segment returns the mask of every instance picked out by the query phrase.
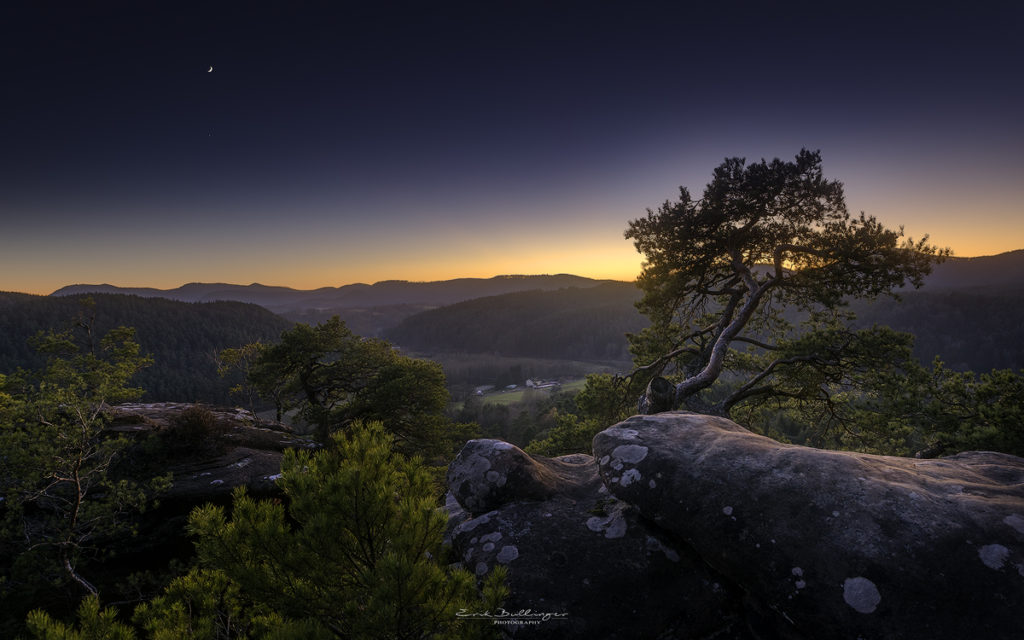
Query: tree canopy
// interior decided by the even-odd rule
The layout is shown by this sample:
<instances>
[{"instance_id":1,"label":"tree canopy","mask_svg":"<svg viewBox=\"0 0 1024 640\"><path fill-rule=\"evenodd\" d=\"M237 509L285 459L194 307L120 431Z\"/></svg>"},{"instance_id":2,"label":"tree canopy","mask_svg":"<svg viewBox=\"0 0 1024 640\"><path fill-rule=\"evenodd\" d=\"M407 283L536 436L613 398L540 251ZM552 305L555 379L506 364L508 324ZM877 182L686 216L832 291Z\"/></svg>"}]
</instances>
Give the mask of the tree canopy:
<instances>
[{"instance_id":1,"label":"tree canopy","mask_svg":"<svg viewBox=\"0 0 1024 640\"><path fill-rule=\"evenodd\" d=\"M31 348L29 341L40 329L61 332L69 328L69 319L77 315L82 299L96 302L89 311L95 335L101 335L120 326L133 327L141 351L152 356L153 364L135 374L131 382L145 391L143 399L149 402L179 401L230 404L232 400L229 388L239 380L219 377L214 356L221 350L258 341L264 342L276 339L282 331L291 327L292 323L257 305L226 301L195 303L119 294L97 294L90 296L42 296L0 293L0 315L3 329L0 333L0 372L11 372L19 368L29 370L45 367L45 356Z\"/></svg>"},{"instance_id":2,"label":"tree canopy","mask_svg":"<svg viewBox=\"0 0 1024 640\"><path fill-rule=\"evenodd\" d=\"M295 410L316 429L318 438L327 443L330 433L346 429L357 420L374 420L383 422L394 437L397 448L408 453L447 455L472 435L469 426L455 424L443 415L449 399L442 368L437 363L400 356L386 341L354 335L336 315L330 321L314 326L300 324L282 334L280 343L263 346L249 368L249 379L262 396L275 400L279 413Z\"/></svg>"},{"instance_id":3,"label":"tree canopy","mask_svg":"<svg viewBox=\"0 0 1024 640\"><path fill-rule=\"evenodd\" d=\"M170 582L161 594L135 608L132 627L118 621L115 608L102 609L95 595L82 600L76 625L56 620L41 608L29 613L27 631L38 640L111 638L164 640L196 638L308 640L333 638L358 639L490 638L495 636L494 627L460 617L457 612L497 609L508 595L505 566L495 565L481 581L467 570L451 566L442 540L447 519L438 505L430 472L419 458L407 458L394 450L392 437L379 423L354 423L346 434L332 433L332 446L316 451L289 449L284 454L279 481L286 500L256 500L240 488L234 492L231 511L211 503L193 510L188 527L196 537L199 564Z\"/></svg>"},{"instance_id":4,"label":"tree canopy","mask_svg":"<svg viewBox=\"0 0 1024 640\"><path fill-rule=\"evenodd\" d=\"M904 237L903 228L890 229L869 215L852 216L847 210L841 182L824 178L819 153L802 150L793 161L772 160L748 164L742 158L730 158L717 167L700 200L693 199L683 187L676 202L668 201L644 217L630 221L625 233L645 259L638 283L644 294L637 307L651 319L651 327L629 337L637 366L631 380L671 380L672 386L658 407L656 388L650 387L641 404L648 410L682 408L728 416L738 405L785 398L830 420L840 416L830 408L835 394L856 384L858 375L909 359L908 338L878 327L856 331L849 328L848 299L895 295L902 286L920 287L933 264L950 253L928 244L927 236L918 241Z\"/></svg>"},{"instance_id":5,"label":"tree canopy","mask_svg":"<svg viewBox=\"0 0 1024 640\"><path fill-rule=\"evenodd\" d=\"M136 372L151 362L141 354L132 328L119 327L95 339L92 322L81 322L82 336L68 332L39 334L33 342L46 359L46 365L38 371L19 370L9 376L0 376L0 494L3 500L0 548L5 551L0 570L0 601L32 590L42 576L56 586L70 582L91 595L98 590L82 572L82 564L105 554L104 541L131 528L130 513L144 509L150 493L165 488L170 479L163 476L144 483L115 475L113 466L126 450L128 441L105 432L107 405L139 397L141 390L127 385Z\"/></svg>"}]
</instances>

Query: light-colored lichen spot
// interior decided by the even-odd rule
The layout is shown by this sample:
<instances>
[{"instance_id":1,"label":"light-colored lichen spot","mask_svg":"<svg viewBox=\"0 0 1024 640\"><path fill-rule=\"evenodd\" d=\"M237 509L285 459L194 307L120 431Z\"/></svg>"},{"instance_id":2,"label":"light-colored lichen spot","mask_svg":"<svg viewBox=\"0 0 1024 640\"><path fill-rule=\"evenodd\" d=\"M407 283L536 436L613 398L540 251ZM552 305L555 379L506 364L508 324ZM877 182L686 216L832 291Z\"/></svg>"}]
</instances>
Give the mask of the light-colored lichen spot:
<instances>
[{"instance_id":1,"label":"light-colored lichen spot","mask_svg":"<svg viewBox=\"0 0 1024 640\"><path fill-rule=\"evenodd\" d=\"M1004 523L1013 528L1020 533L1024 534L1024 516L1017 514L1013 514L1003 519Z\"/></svg>"},{"instance_id":2,"label":"light-colored lichen spot","mask_svg":"<svg viewBox=\"0 0 1024 640\"><path fill-rule=\"evenodd\" d=\"M464 562L469 562L472 557L473 553L475 549L474 547L469 547L464 554L463 558Z\"/></svg>"},{"instance_id":3,"label":"light-colored lichen spot","mask_svg":"<svg viewBox=\"0 0 1024 640\"><path fill-rule=\"evenodd\" d=\"M495 548L495 544L492 542L487 542L482 547L484 552L491 552Z\"/></svg>"},{"instance_id":4,"label":"light-colored lichen spot","mask_svg":"<svg viewBox=\"0 0 1024 640\"><path fill-rule=\"evenodd\" d=\"M647 548L651 551L658 551L663 552L667 559L673 562L680 562L680 557L676 551L666 546L652 536L647 536L646 543Z\"/></svg>"},{"instance_id":5,"label":"light-colored lichen spot","mask_svg":"<svg viewBox=\"0 0 1024 640\"><path fill-rule=\"evenodd\" d=\"M499 451L504 450L509 450L516 448L512 444L502 441L494 441L492 448Z\"/></svg>"},{"instance_id":6,"label":"light-colored lichen spot","mask_svg":"<svg viewBox=\"0 0 1024 640\"><path fill-rule=\"evenodd\" d=\"M628 526L626 521L621 512L621 508L617 509L613 508L613 512L609 515L603 516L593 516L586 521L586 525L588 529L594 532L604 532L605 537L609 539L622 538L625 534Z\"/></svg>"},{"instance_id":7,"label":"light-colored lichen spot","mask_svg":"<svg viewBox=\"0 0 1024 640\"><path fill-rule=\"evenodd\" d=\"M502 533L499 531L495 531L488 534L484 535L480 537L480 541L484 543L489 542L495 542L499 541L502 537Z\"/></svg>"},{"instance_id":8,"label":"light-colored lichen spot","mask_svg":"<svg viewBox=\"0 0 1024 640\"><path fill-rule=\"evenodd\" d=\"M610 460L610 456L609 455L605 455L600 459L599 464L602 466L607 465Z\"/></svg>"},{"instance_id":9,"label":"light-colored lichen spot","mask_svg":"<svg viewBox=\"0 0 1024 640\"><path fill-rule=\"evenodd\" d=\"M517 547L513 545L502 546L502 548L497 555L497 561L503 564L507 564L519 557L519 553Z\"/></svg>"},{"instance_id":10,"label":"light-colored lichen spot","mask_svg":"<svg viewBox=\"0 0 1024 640\"><path fill-rule=\"evenodd\" d=\"M210 482L210 485L220 485L224 483L224 480L220 479L215 479Z\"/></svg>"},{"instance_id":11,"label":"light-colored lichen spot","mask_svg":"<svg viewBox=\"0 0 1024 640\"><path fill-rule=\"evenodd\" d=\"M478 454L473 454L464 459L455 468L456 473L455 477L457 481L468 479L474 479L478 480L492 466L490 459Z\"/></svg>"},{"instance_id":12,"label":"light-colored lichen spot","mask_svg":"<svg viewBox=\"0 0 1024 640\"><path fill-rule=\"evenodd\" d=\"M794 583L796 588L796 589L800 590L805 588L807 583L803 580L798 580Z\"/></svg>"},{"instance_id":13,"label":"light-colored lichen spot","mask_svg":"<svg viewBox=\"0 0 1024 640\"><path fill-rule=\"evenodd\" d=\"M1009 551L1005 546L998 544L989 544L978 549L978 554L983 563L988 567L994 570L999 570L1003 568L1009 555Z\"/></svg>"},{"instance_id":14,"label":"light-colored lichen spot","mask_svg":"<svg viewBox=\"0 0 1024 640\"><path fill-rule=\"evenodd\" d=\"M619 484L624 487L628 486L634 482L640 481L642 477L640 473L637 469L629 469L621 476Z\"/></svg>"},{"instance_id":15,"label":"light-colored lichen spot","mask_svg":"<svg viewBox=\"0 0 1024 640\"><path fill-rule=\"evenodd\" d=\"M649 488L653 489L657 486L656 483L654 479L651 479L648 484Z\"/></svg>"},{"instance_id":16,"label":"light-colored lichen spot","mask_svg":"<svg viewBox=\"0 0 1024 640\"><path fill-rule=\"evenodd\" d=\"M803 572L802 568L798 567L793 567L791 570L791 574L794 576L798 577L802 577L803 576Z\"/></svg>"},{"instance_id":17,"label":"light-colored lichen spot","mask_svg":"<svg viewBox=\"0 0 1024 640\"><path fill-rule=\"evenodd\" d=\"M459 535L474 530L478 525L489 523L491 517L496 515L498 511L494 510L478 517L464 522L458 525L453 532L453 535Z\"/></svg>"},{"instance_id":18,"label":"light-colored lichen spot","mask_svg":"<svg viewBox=\"0 0 1024 640\"><path fill-rule=\"evenodd\" d=\"M623 439L635 439L639 433L637 430L621 427L612 427L605 431L610 435Z\"/></svg>"},{"instance_id":19,"label":"light-colored lichen spot","mask_svg":"<svg viewBox=\"0 0 1024 640\"><path fill-rule=\"evenodd\" d=\"M833 511L832 512L832 517L836 518L840 516L840 512L836 510L835 510Z\"/></svg>"},{"instance_id":20,"label":"light-colored lichen spot","mask_svg":"<svg viewBox=\"0 0 1024 640\"><path fill-rule=\"evenodd\" d=\"M844 582L843 591L844 601L851 607L858 612L866 614L873 613L881 601L881 596L875 584L866 578L862 577L847 578Z\"/></svg>"},{"instance_id":21,"label":"light-colored lichen spot","mask_svg":"<svg viewBox=\"0 0 1024 640\"><path fill-rule=\"evenodd\" d=\"M733 513L733 508L730 506L726 506L722 508L722 513L727 516L731 516Z\"/></svg>"},{"instance_id":22,"label":"light-colored lichen spot","mask_svg":"<svg viewBox=\"0 0 1024 640\"><path fill-rule=\"evenodd\" d=\"M626 463L632 464L636 464L642 461L647 455L649 450L648 447L640 445L620 445L612 451L613 458L619 459Z\"/></svg>"},{"instance_id":23,"label":"light-colored lichen spot","mask_svg":"<svg viewBox=\"0 0 1024 640\"><path fill-rule=\"evenodd\" d=\"M485 575L488 571L488 565L484 562L478 562L475 568L475 573L477 576L481 576Z\"/></svg>"},{"instance_id":24,"label":"light-colored lichen spot","mask_svg":"<svg viewBox=\"0 0 1024 640\"><path fill-rule=\"evenodd\" d=\"M494 470L488 470L485 476L488 481L500 487L506 485L507 478L505 474L502 474Z\"/></svg>"},{"instance_id":25,"label":"light-colored lichen spot","mask_svg":"<svg viewBox=\"0 0 1024 640\"><path fill-rule=\"evenodd\" d=\"M605 537L608 539L617 539L625 536L628 526L624 517L619 514L609 523L605 532Z\"/></svg>"}]
</instances>

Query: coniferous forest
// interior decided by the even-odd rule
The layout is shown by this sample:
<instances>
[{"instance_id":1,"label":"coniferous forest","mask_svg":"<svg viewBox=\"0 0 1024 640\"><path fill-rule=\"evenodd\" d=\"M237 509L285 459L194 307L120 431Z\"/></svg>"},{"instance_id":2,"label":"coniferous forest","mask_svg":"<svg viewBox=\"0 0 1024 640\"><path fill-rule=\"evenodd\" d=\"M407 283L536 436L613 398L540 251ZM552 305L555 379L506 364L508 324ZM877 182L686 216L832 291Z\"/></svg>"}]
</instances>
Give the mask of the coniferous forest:
<instances>
[{"instance_id":1,"label":"coniferous forest","mask_svg":"<svg viewBox=\"0 0 1024 640\"><path fill-rule=\"evenodd\" d=\"M202 303L188 303L164 299L115 294L57 297L0 292L0 372L10 372L18 368L38 368L45 359L31 346L31 339L42 331L62 331L88 322L97 336L119 326L133 327L142 352L152 356L153 364L140 370L132 381L145 391L142 399L146 401L179 401L230 404L232 400L229 389L236 382L218 374L218 356L222 350L255 342L275 341L292 323L257 305L229 301ZM89 298L94 304L82 304Z\"/></svg>"}]
</instances>

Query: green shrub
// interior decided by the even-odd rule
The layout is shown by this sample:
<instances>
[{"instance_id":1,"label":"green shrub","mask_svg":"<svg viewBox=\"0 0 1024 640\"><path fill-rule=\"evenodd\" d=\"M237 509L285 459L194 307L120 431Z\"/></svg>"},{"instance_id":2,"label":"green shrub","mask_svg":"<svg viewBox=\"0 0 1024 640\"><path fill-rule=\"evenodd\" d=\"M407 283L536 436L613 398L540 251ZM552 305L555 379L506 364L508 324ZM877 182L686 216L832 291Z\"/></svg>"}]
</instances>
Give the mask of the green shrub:
<instances>
[{"instance_id":1,"label":"green shrub","mask_svg":"<svg viewBox=\"0 0 1024 640\"><path fill-rule=\"evenodd\" d=\"M220 418L208 408L200 405L193 405L182 411L160 435L162 449L167 453L174 455L188 453L220 454L224 449L223 436L231 429L228 422Z\"/></svg>"}]
</instances>

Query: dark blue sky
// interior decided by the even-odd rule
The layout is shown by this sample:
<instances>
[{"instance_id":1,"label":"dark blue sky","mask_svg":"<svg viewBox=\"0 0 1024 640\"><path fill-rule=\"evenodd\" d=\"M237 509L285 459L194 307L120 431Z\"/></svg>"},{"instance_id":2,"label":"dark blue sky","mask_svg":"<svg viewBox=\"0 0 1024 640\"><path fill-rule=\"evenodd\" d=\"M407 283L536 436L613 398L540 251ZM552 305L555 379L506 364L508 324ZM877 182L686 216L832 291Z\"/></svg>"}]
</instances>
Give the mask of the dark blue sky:
<instances>
[{"instance_id":1,"label":"dark blue sky","mask_svg":"<svg viewBox=\"0 0 1024 640\"><path fill-rule=\"evenodd\" d=\"M76 281L172 287L189 281L264 282L305 288L391 278L420 279L554 272L630 279L639 271L639 257L621 236L627 222L687 186L698 194L723 157L790 158L802 147L821 149L827 174L846 183L848 205L970 256L1024 247L1024 81L1024 10L1018 2L902 8L896 3L734 3L628 2L314 3L197 6L61 3L0 10L4 72L0 156L0 289L45 292Z\"/></svg>"}]
</instances>

